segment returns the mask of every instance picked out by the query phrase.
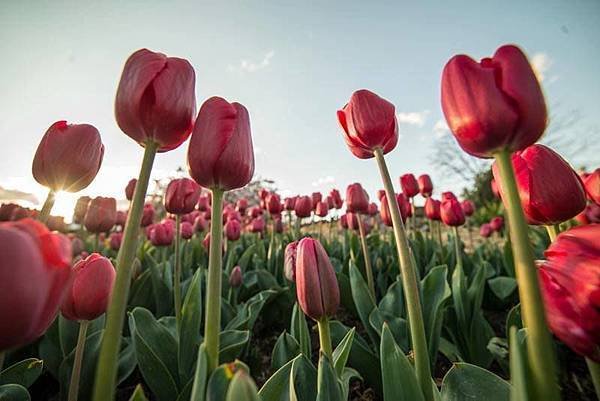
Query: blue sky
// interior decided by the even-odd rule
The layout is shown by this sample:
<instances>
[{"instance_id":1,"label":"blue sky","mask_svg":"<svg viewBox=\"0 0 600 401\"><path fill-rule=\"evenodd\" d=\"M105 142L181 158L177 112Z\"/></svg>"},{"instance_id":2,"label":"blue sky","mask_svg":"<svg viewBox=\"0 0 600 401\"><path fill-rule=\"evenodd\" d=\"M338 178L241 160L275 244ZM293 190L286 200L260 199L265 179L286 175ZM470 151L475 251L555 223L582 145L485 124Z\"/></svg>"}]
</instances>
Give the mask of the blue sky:
<instances>
[{"instance_id":1,"label":"blue sky","mask_svg":"<svg viewBox=\"0 0 600 401\"><path fill-rule=\"evenodd\" d=\"M600 1L430 2L383 2L251 1L144 1L93 1L6 1L0 16L0 52L3 57L0 80L0 187L29 191L42 198L45 192L31 177L31 161L40 138L50 124L59 119L91 123L99 129L106 147L104 163L95 182L83 194L121 196L128 178L136 175L143 150L117 128L113 113L114 96L123 63L132 52L143 47L188 59L196 69L198 105L213 94L243 103L250 111L256 154L256 174L275 180L280 188L297 194L338 187L344 189L348 183L360 180L372 193L381 186L374 160L356 160L345 147L336 119L336 112L356 89L367 88L395 103L400 121L400 140L396 149L387 156L392 175L430 172L437 190L460 189L463 183L432 170L435 142L445 134L439 98L440 74L445 63L453 54L464 53L480 58L491 54L502 44L515 43L521 46L535 63L541 75L551 113L577 116L577 128L565 133L577 141L583 135L600 143ZM185 163L186 143L176 150L156 157L155 177L167 176ZM588 152L577 156L573 163L597 164L600 158ZM63 195L58 210L67 210L75 196Z\"/></svg>"}]
</instances>

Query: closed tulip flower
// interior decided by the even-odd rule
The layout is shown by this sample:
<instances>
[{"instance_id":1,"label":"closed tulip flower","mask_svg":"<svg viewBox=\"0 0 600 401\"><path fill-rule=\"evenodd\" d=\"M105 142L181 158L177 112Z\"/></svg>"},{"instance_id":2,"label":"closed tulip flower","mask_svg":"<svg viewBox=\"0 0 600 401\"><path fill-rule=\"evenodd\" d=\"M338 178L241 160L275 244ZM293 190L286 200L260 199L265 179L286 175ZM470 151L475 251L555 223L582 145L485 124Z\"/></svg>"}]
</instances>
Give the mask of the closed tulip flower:
<instances>
[{"instance_id":1,"label":"closed tulip flower","mask_svg":"<svg viewBox=\"0 0 600 401\"><path fill-rule=\"evenodd\" d=\"M425 174L418 176L418 185L420 194L424 197L429 197L432 195L433 187L432 181L429 175Z\"/></svg>"},{"instance_id":2,"label":"closed tulip flower","mask_svg":"<svg viewBox=\"0 0 600 401\"><path fill-rule=\"evenodd\" d=\"M245 198L241 198L237 200L236 205L236 209L240 214L244 214L246 210L248 207L248 200Z\"/></svg>"},{"instance_id":3,"label":"closed tulip flower","mask_svg":"<svg viewBox=\"0 0 600 401\"><path fill-rule=\"evenodd\" d=\"M426 217L431 220L436 221L440 221L441 219L441 213L440 215L441 201L437 200L430 197L426 200L424 208Z\"/></svg>"},{"instance_id":4,"label":"closed tulip flower","mask_svg":"<svg viewBox=\"0 0 600 401\"><path fill-rule=\"evenodd\" d=\"M440 213L441 219L446 225L451 226L462 226L465 222L465 216L462 208L460 203L455 199L447 199L442 201L440 208Z\"/></svg>"},{"instance_id":5,"label":"closed tulip flower","mask_svg":"<svg viewBox=\"0 0 600 401\"><path fill-rule=\"evenodd\" d=\"M71 247L69 239L64 235L51 233L42 223L29 219L24 219L18 222L9 222L0 224L0 296L0 351L18 347L31 342L43 334L55 318L72 276L70 267Z\"/></svg>"},{"instance_id":6,"label":"closed tulip flower","mask_svg":"<svg viewBox=\"0 0 600 401\"><path fill-rule=\"evenodd\" d=\"M417 181L414 175L409 173L410 174L405 174L400 177L400 184L403 192L409 199L419 194L419 186Z\"/></svg>"},{"instance_id":7,"label":"closed tulip flower","mask_svg":"<svg viewBox=\"0 0 600 401\"><path fill-rule=\"evenodd\" d=\"M194 230L197 232L202 232L207 229L208 225L208 223L206 219L201 215L200 215L198 216L197 216L194 222Z\"/></svg>"},{"instance_id":8,"label":"closed tulip flower","mask_svg":"<svg viewBox=\"0 0 600 401\"><path fill-rule=\"evenodd\" d=\"M319 320L324 317L329 317L334 315L339 305L340 298L339 289L334 269L324 248L317 240L310 238L304 238L298 242L296 258L296 286L298 302L305 314L315 320Z\"/></svg>"},{"instance_id":9,"label":"closed tulip flower","mask_svg":"<svg viewBox=\"0 0 600 401\"><path fill-rule=\"evenodd\" d=\"M293 241L286 246L284 253L284 274L287 280L291 282L295 282L296 262L297 251L298 241Z\"/></svg>"},{"instance_id":10,"label":"closed tulip flower","mask_svg":"<svg viewBox=\"0 0 600 401\"><path fill-rule=\"evenodd\" d=\"M359 230L359 219L358 214L349 212L348 212L344 215L346 216L347 226L350 229L355 230Z\"/></svg>"},{"instance_id":11,"label":"closed tulip flower","mask_svg":"<svg viewBox=\"0 0 600 401\"><path fill-rule=\"evenodd\" d=\"M351 213L367 213L369 205L369 199L368 195L359 182L348 185L346 193L346 210Z\"/></svg>"},{"instance_id":12,"label":"closed tulip flower","mask_svg":"<svg viewBox=\"0 0 600 401\"><path fill-rule=\"evenodd\" d=\"M143 146L149 142L158 143L158 152L165 152L176 148L188 138L192 130L196 106L195 99L195 73L189 62L180 58L171 57L145 49L141 49L132 54L126 62L122 74L117 91L115 106L115 114L117 122L123 132Z\"/></svg>"},{"instance_id":13,"label":"closed tulip flower","mask_svg":"<svg viewBox=\"0 0 600 401\"><path fill-rule=\"evenodd\" d=\"M377 191L377 197L379 201L380 199L380 202L383 197L384 197L386 193L385 194L385 190L381 189Z\"/></svg>"},{"instance_id":14,"label":"closed tulip flower","mask_svg":"<svg viewBox=\"0 0 600 401\"><path fill-rule=\"evenodd\" d=\"M19 205L12 203L3 203L5 204L0 205L0 221L10 221L12 217L14 210L18 209Z\"/></svg>"},{"instance_id":15,"label":"closed tulip flower","mask_svg":"<svg viewBox=\"0 0 600 401\"><path fill-rule=\"evenodd\" d=\"M294 209L295 213L298 218L305 218L311 216L312 208L312 201L310 197L306 196L301 196L296 200Z\"/></svg>"},{"instance_id":16,"label":"closed tulip flower","mask_svg":"<svg viewBox=\"0 0 600 401\"><path fill-rule=\"evenodd\" d=\"M522 207L528 223L535 225L553 225L571 219L581 212L586 207L586 196L584 188L578 175L559 155L544 145L535 144L522 151L512 155L512 163L515 170L516 180ZM497 182L499 182L497 165L494 163L493 170ZM503 193L502 185L499 185L499 191Z\"/></svg>"},{"instance_id":17,"label":"closed tulip flower","mask_svg":"<svg viewBox=\"0 0 600 401\"><path fill-rule=\"evenodd\" d=\"M336 209L341 209L341 208L343 205L343 201L340 194L339 190L335 189L332 189L330 192L330 197L332 198L335 210Z\"/></svg>"},{"instance_id":18,"label":"closed tulip flower","mask_svg":"<svg viewBox=\"0 0 600 401\"><path fill-rule=\"evenodd\" d=\"M342 229L348 229L348 225L347 214L342 214L344 215L341 215L339 220L339 224Z\"/></svg>"},{"instance_id":19,"label":"closed tulip flower","mask_svg":"<svg viewBox=\"0 0 600 401\"><path fill-rule=\"evenodd\" d=\"M465 55L454 56L445 66L442 76L442 108L449 127L462 149L476 157L492 157L494 153L504 150L511 152L521 150L535 143L542 135L546 127L547 113L543 94L532 68L523 52L517 46L507 45L499 48L492 58L485 58L479 63Z\"/></svg>"},{"instance_id":20,"label":"closed tulip flower","mask_svg":"<svg viewBox=\"0 0 600 401\"><path fill-rule=\"evenodd\" d=\"M456 195L452 192L450 191L445 191L447 192L443 192L441 198L442 201L452 199L457 200L457 199Z\"/></svg>"},{"instance_id":21,"label":"closed tulip flower","mask_svg":"<svg viewBox=\"0 0 600 401\"><path fill-rule=\"evenodd\" d=\"M461 206L466 217L470 217L474 213L475 209L474 203L470 200L465 200L461 202Z\"/></svg>"},{"instance_id":22,"label":"closed tulip flower","mask_svg":"<svg viewBox=\"0 0 600 401\"><path fill-rule=\"evenodd\" d=\"M251 221L250 226L249 228L251 232L256 233L261 233L264 231L265 227L265 222L264 217L260 216L255 218Z\"/></svg>"},{"instance_id":23,"label":"closed tulip flower","mask_svg":"<svg viewBox=\"0 0 600 401\"><path fill-rule=\"evenodd\" d=\"M240 288L243 282L243 276L241 268L238 264L232 270L230 274L229 281L229 283L230 287L235 288Z\"/></svg>"},{"instance_id":24,"label":"closed tulip flower","mask_svg":"<svg viewBox=\"0 0 600 401\"><path fill-rule=\"evenodd\" d=\"M116 225L119 226L124 227L127 219L127 212L125 211L117 211L116 218Z\"/></svg>"},{"instance_id":25,"label":"closed tulip flower","mask_svg":"<svg viewBox=\"0 0 600 401\"><path fill-rule=\"evenodd\" d=\"M248 209L248 216L252 218L255 218L262 215L263 213L262 209L260 207L256 206L252 207L253 208Z\"/></svg>"},{"instance_id":26,"label":"closed tulip flower","mask_svg":"<svg viewBox=\"0 0 600 401\"><path fill-rule=\"evenodd\" d=\"M85 228L90 232L95 233L108 232L116 223L117 216L116 205L116 201L114 198L100 197L95 197L90 203L87 210L84 221Z\"/></svg>"},{"instance_id":27,"label":"closed tulip flower","mask_svg":"<svg viewBox=\"0 0 600 401\"><path fill-rule=\"evenodd\" d=\"M482 237L487 238L491 236L494 231L490 224L486 223L482 224L479 232Z\"/></svg>"},{"instance_id":28,"label":"closed tulip flower","mask_svg":"<svg viewBox=\"0 0 600 401\"><path fill-rule=\"evenodd\" d=\"M334 201L332 197L328 195L325 199L325 203L327 204L329 210L330 209L334 209L335 207Z\"/></svg>"},{"instance_id":29,"label":"closed tulip flower","mask_svg":"<svg viewBox=\"0 0 600 401\"><path fill-rule=\"evenodd\" d=\"M598 239L600 235L600 225L588 225L574 228L560 234L545 252L546 260L539 266L538 273L549 327L555 335L577 353L596 362L600 362L600 246Z\"/></svg>"},{"instance_id":30,"label":"closed tulip flower","mask_svg":"<svg viewBox=\"0 0 600 401\"><path fill-rule=\"evenodd\" d=\"M408 217L412 217L412 209L409 198L403 193L399 193L401 194L397 194L397 199L400 209L402 215Z\"/></svg>"},{"instance_id":31,"label":"closed tulip flower","mask_svg":"<svg viewBox=\"0 0 600 401\"><path fill-rule=\"evenodd\" d=\"M169 246L173 243L175 232L173 225L165 222L163 223L154 224L150 230L149 234L149 238L152 245L156 247L163 246Z\"/></svg>"},{"instance_id":32,"label":"closed tulip flower","mask_svg":"<svg viewBox=\"0 0 600 401\"><path fill-rule=\"evenodd\" d=\"M230 220L225 224L224 228L226 237L230 241L236 241L240 238L241 232L241 225L239 221L237 220Z\"/></svg>"},{"instance_id":33,"label":"closed tulip flower","mask_svg":"<svg viewBox=\"0 0 600 401\"><path fill-rule=\"evenodd\" d=\"M51 231L66 232L66 224L63 216L49 216L47 221L46 224L49 230Z\"/></svg>"},{"instance_id":34,"label":"closed tulip flower","mask_svg":"<svg viewBox=\"0 0 600 401\"><path fill-rule=\"evenodd\" d=\"M187 240L191 239L194 233L193 225L187 221L183 221L185 222L182 222L180 227L181 235L182 238Z\"/></svg>"},{"instance_id":35,"label":"closed tulip flower","mask_svg":"<svg viewBox=\"0 0 600 401\"><path fill-rule=\"evenodd\" d=\"M594 202L598 205L600 205L600 168L597 168L594 172L590 174L584 179L584 183L586 191L590 200Z\"/></svg>"},{"instance_id":36,"label":"closed tulip flower","mask_svg":"<svg viewBox=\"0 0 600 401\"><path fill-rule=\"evenodd\" d=\"M78 238L80 237L73 236L71 239L72 257L78 256L79 255L83 252L85 251L85 245L82 239Z\"/></svg>"},{"instance_id":37,"label":"closed tulip flower","mask_svg":"<svg viewBox=\"0 0 600 401\"><path fill-rule=\"evenodd\" d=\"M110 234L109 239L109 245L111 249L117 251L120 249L122 241L123 236L123 232L114 232Z\"/></svg>"},{"instance_id":38,"label":"closed tulip flower","mask_svg":"<svg viewBox=\"0 0 600 401\"><path fill-rule=\"evenodd\" d=\"M63 315L70 320L94 320L106 312L108 304L114 283L116 274L115 270L110 260L94 252L84 260L80 260L73 268L74 279L67 291L66 296L62 304L61 311Z\"/></svg>"},{"instance_id":39,"label":"closed tulip flower","mask_svg":"<svg viewBox=\"0 0 600 401\"><path fill-rule=\"evenodd\" d=\"M198 200L197 209L200 211L206 211L210 209L210 198L206 195L201 195Z\"/></svg>"},{"instance_id":40,"label":"closed tulip flower","mask_svg":"<svg viewBox=\"0 0 600 401\"><path fill-rule=\"evenodd\" d=\"M344 139L350 150L357 157L362 159L373 158L373 151L377 148L381 148L384 154L394 149L398 140L398 126L396 118L394 105L386 100L367 90L358 90L352 94L350 100L337 114L338 121L344 132Z\"/></svg>"},{"instance_id":41,"label":"closed tulip flower","mask_svg":"<svg viewBox=\"0 0 600 401\"><path fill-rule=\"evenodd\" d=\"M155 215L154 207L151 203L148 203L144 204L141 222L141 227L145 227L149 226L153 223L154 219L154 213Z\"/></svg>"},{"instance_id":42,"label":"closed tulip flower","mask_svg":"<svg viewBox=\"0 0 600 401\"><path fill-rule=\"evenodd\" d=\"M382 221L386 226L391 227L393 226L392 219L385 193L381 200L380 215ZM396 196L399 207L402 220L405 222L408 217L410 217L409 210L410 212L410 204L407 205L407 201L403 194L397 194Z\"/></svg>"},{"instance_id":43,"label":"closed tulip flower","mask_svg":"<svg viewBox=\"0 0 600 401\"><path fill-rule=\"evenodd\" d=\"M244 106L236 102L230 103L220 97L212 97L203 104L198 115L188 150L188 166L191 177L203 187L225 190L240 188L249 183L254 173L254 156L248 112Z\"/></svg>"},{"instance_id":44,"label":"closed tulip flower","mask_svg":"<svg viewBox=\"0 0 600 401\"><path fill-rule=\"evenodd\" d=\"M284 227L283 222L280 216L279 217L275 217L274 222L274 229L276 233L281 233L284 231Z\"/></svg>"},{"instance_id":45,"label":"closed tulip flower","mask_svg":"<svg viewBox=\"0 0 600 401\"><path fill-rule=\"evenodd\" d=\"M370 203L368 209L367 214L370 216L374 216L378 214L378 209L377 204L373 203Z\"/></svg>"},{"instance_id":46,"label":"closed tulip flower","mask_svg":"<svg viewBox=\"0 0 600 401\"><path fill-rule=\"evenodd\" d=\"M88 206L91 200L90 196L82 196L77 199L74 210L73 217L73 222L79 224L83 223Z\"/></svg>"},{"instance_id":47,"label":"closed tulip flower","mask_svg":"<svg viewBox=\"0 0 600 401\"><path fill-rule=\"evenodd\" d=\"M289 211L293 211L297 197L288 197L284 199L284 206L285 210Z\"/></svg>"},{"instance_id":48,"label":"closed tulip flower","mask_svg":"<svg viewBox=\"0 0 600 401\"><path fill-rule=\"evenodd\" d=\"M96 128L88 124L69 124L65 121L58 121L49 128L43 137L39 145L34 158L32 169L35 180L42 185L54 191L64 190L70 192L77 192L87 187L93 180L97 174L101 165L104 153L104 146L101 141L100 134Z\"/></svg>"},{"instance_id":49,"label":"closed tulip flower","mask_svg":"<svg viewBox=\"0 0 600 401\"><path fill-rule=\"evenodd\" d=\"M489 223L491 228L496 232L501 232L504 226L504 221L503 217L499 216L495 216L497 217L492 218Z\"/></svg>"},{"instance_id":50,"label":"closed tulip flower","mask_svg":"<svg viewBox=\"0 0 600 401\"><path fill-rule=\"evenodd\" d=\"M266 199L269 194L269 191L265 188L260 188L258 192L259 199L264 200Z\"/></svg>"},{"instance_id":51,"label":"closed tulip flower","mask_svg":"<svg viewBox=\"0 0 600 401\"><path fill-rule=\"evenodd\" d=\"M316 207L315 210L315 214L320 217L322 218L327 216L329 209L327 203L323 201L319 201L321 202L318 202Z\"/></svg>"},{"instance_id":52,"label":"closed tulip flower","mask_svg":"<svg viewBox=\"0 0 600 401\"><path fill-rule=\"evenodd\" d=\"M318 202L322 201L322 194L319 192L313 192L311 196L312 204L312 209L315 210L318 203Z\"/></svg>"},{"instance_id":53,"label":"closed tulip flower","mask_svg":"<svg viewBox=\"0 0 600 401\"><path fill-rule=\"evenodd\" d=\"M126 199L130 201L134 198L133 197L137 183L137 179L133 178L128 183L125 188L125 191Z\"/></svg>"},{"instance_id":54,"label":"closed tulip flower","mask_svg":"<svg viewBox=\"0 0 600 401\"><path fill-rule=\"evenodd\" d=\"M268 212L272 215L280 214L279 213L283 210L280 197L276 194L274 193L270 193L266 199L266 204Z\"/></svg>"},{"instance_id":55,"label":"closed tulip flower","mask_svg":"<svg viewBox=\"0 0 600 401\"><path fill-rule=\"evenodd\" d=\"M180 215L192 212L194 210L200 196L200 188L196 182L187 178L173 179L166 188L164 203L166 211L173 214Z\"/></svg>"}]
</instances>

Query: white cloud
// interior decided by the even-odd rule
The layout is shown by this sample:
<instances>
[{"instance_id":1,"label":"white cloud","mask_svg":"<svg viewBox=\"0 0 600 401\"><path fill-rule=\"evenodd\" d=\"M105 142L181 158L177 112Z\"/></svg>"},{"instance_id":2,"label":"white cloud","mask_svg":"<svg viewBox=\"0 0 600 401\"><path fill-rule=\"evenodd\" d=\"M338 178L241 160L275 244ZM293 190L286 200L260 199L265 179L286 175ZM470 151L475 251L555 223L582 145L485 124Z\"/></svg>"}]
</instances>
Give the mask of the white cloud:
<instances>
[{"instance_id":1,"label":"white cloud","mask_svg":"<svg viewBox=\"0 0 600 401\"><path fill-rule=\"evenodd\" d=\"M251 73L264 69L270 65L275 53L274 50L269 50L264 56L261 61L257 62L245 59L241 60L238 66L228 65L228 71L240 71L244 72Z\"/></svg>"},{"instance_id":2,"label":"white cloud","mask_svg":"<svg viewBox=\"0 0 600 401\"><path fill-rule=\"evenodd\" d=\"M428 110L417 112L401 112L397 114L397 119L399 124L403 124L412 125L416 126L421 127L425 124L427 116L430 111Z\"/></svg>"},{"instance_id":3,"label":"white cloud","mask_svg":"<svg viewBox=\"0 0 600 401\"><path fill-rule=\"evenodd\" d=\"M541 52L533 54L531 60L531 64L536 75L539 81L543 82L546 77L547 79L547 73L553 63L552 59L550 58L548 54ZM552 77L550 81L555 81L557 77Z\"/></svg>"},{"instance_id":4,"label":"white cloud","mask_svg":"<svg viewBox=\"0 0 600 401\"><path fill-rule=\"evenodd\" d=\"M316 187L321 186L327 184L331 184L335 182L335 178L332 176L327 176L323 177L320 177L315 181L312 182L312 186Z\"/></svg>"},{"instance_id":5,"label":"white cloud","mask_svg":"<svg viewBox=\"0 0 600 401\"><path fill-rule=\"evenodd\" d=\"M436 138L440 138L450 131L448 126L445 120L444 119L440 119L434 124L433 128L433 132Z\"/></svg>"}]
</instances>

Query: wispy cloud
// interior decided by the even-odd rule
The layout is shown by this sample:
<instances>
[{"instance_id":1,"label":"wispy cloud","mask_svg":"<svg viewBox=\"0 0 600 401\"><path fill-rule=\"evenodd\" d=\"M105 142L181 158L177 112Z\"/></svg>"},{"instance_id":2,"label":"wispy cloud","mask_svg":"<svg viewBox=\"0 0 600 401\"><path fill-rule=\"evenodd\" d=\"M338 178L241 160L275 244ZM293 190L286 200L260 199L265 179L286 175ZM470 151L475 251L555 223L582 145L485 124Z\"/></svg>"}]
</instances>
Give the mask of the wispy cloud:
<instances>
[{"instance_id":1,"label":"wispy cloud","mask_svg":"<svg viewBox=\"0 0 600 401\"><path fill-rule=\"evenodd\" d=\"M240 61L239 65L235 66L231 64L227 66L229 71L239 71L243 72L252 73L263 69L269 66L275 54L274 50L269 50L263 57L260 61L256 62L256 61L244 59Z\"/></svg>"},{"instance_id":2,"label":"wispy cloud","mask_svg":"<svg viewBox=\"0 0 600 401\"><path fill-rule=\"evenodd\" d=\"M549 77L548 74L549 70L553 63L553 61L550 56L546 53L542 52L534 53L531 59L531 63L534 71L537 77L540 82L544 82L546 80L549 84L557 80L559 76L553 76Z\"/></svg>"},{"instance_id":3,"label":"wispy cloud","mask_svg":"<svg viewBox=\"0 0 600 401\"><path fill-rule=\"evenodd\" d=\"M317 187L327 184L330 184L335 183L335 178L332 176L329 175L324 177L319 177L317 180L312 182L312 186Z\"/></svg>"},{"instance_id":4,"label":"wispy cloud","mask_svg":"<svg viewBox=\"0 0 600 401\"><path fill-rule=\"evenodd\" d=\"M397 119L399 124L413 125L413 126L422 127L425 123L428 115L430 111L428 110L424 110L419 112L399 112L397 115Z\"/></svg>"},{"instance_id":5,"label":"wispy cloud","mask_svg":"<svg viewBox=\"0 0 600 401\"><path fill-rule=\"evenodd\" d=\"M445 135L450 131L448 126L445 120L444 119L440 119L434 124L433 128L433 132L436 138L441 138Z\"/></svg>"}]
</instances>

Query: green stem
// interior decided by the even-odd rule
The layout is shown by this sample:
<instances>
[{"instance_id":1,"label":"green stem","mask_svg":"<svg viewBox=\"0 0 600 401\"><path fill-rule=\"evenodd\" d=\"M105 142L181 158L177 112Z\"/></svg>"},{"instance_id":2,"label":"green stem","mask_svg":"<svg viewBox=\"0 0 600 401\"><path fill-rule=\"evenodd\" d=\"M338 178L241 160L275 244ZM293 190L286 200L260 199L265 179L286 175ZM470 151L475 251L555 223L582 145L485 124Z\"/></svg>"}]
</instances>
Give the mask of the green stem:
<instances>
[{"instance_id":1,"label":"green stem","mask_svg":"<svg viewBox=\"0 0 600 401\"><path fill-rule=\"evenodd\" d=\"M555 240L558 234L556 228L556 226L552 225L546 225L545 227L549 236L551 244Z\"/></svg>"},{"instance_id":2,"label":"green stem","mask_svg":"<svg viewBox=\"0 0 600 401\"><path fill-rule=\"evenodd\" d=\"M94 401L106 401L112 399L114 393L121 336L125 315L131 278L131 269L137 250L137 241L145 197L149 181L153 163L158 147L157 143L149 142L146 146L139 176L128 215L121 246L117 256L116 267L117 273L110 303L106 317L106 326L103 337L96 373L96 378L94 388Z\"/></svg>"},{"instance_id":3,"label":"green stem","mask_svg":"<svg viewBox=\"0 0 600 401\"><path fill-rule=\"evenodd\" d=\"M42 223L46 224L49 216L53 207L55 200L55 194L54 190L50 189L48 193L47 197L39 214L37 218Z\"/></svg>"},{"instance_id":4,"label":"green stem","mask_svg":"<svg viewBox=\"0 0 600 401\"><path fill-rule=\"evenodd\" d=\"M208 359L208 371L211 372L215 370L218 365L219 337L221 322L221 282L222 274L221 270L222 256L222 218L221 216L224 191L220 189L212 189L211 233L210 242L208 276L206 302L205 329L204 342L205 342Z\"/></svg>"},{"instance_id":5,"label":"green stem","mask_svg":"<svg viewBox=\"0 0 600 401\"><path fill-rule=\"evenodd\" d=\"M507 213L514 261L524 323L528 330L527 348L534 395L534 399L551 401L560 400L556 371L554 345L547 327L545 316L532 249L528 234L528 229L520 201L511 160L511 155L507 150L494 154L496 161L503 191L503 199Z\"/></svg>"},{"instance_id":6,"label":"green stem","mask_svg":"<svg viewBox=\"0 0 600 401\"><path fill-rule=\"evenodd\" d=\"M457 226L454 226L453 229L455 238L454 241L455 250L456 258L456 263L462 265L463 264L461 248L461 243L459 231Z\"/></svg>"},{"instance_id":7,"label":"green stem","mask_svg":"<svg viewBox=\"0 0 600 401\"><path fill-rule=\"evenodd\" d=\"M592 380L596 394L596 395L599 401L600 399L600 364L588 358L585 358Z\"/></svg>"},{"instance_id":8,"label":"green stem","mask_svg":"<svg viewBox=\"0 0 600 401\"><path fill-rule=\"evenodd\" d=\"M77 401L78 397L79 383L84 350L85 346L86 337L87 329L89 324L89 320L81 320L79 326L79 331L77 343L75 351L74 361L71 376L69 388L68 393L68 401Z\"/></svg>"},{"instance_id":9,"label":"green stem","mask_svg":"<svg viewBox=\"0 0 600 401\"><path fill-rule=\"evenodd\" d=\"M175 261L174 282L173 286L174 290L174 304L176 320L176 325L178 333L181 325L181 309L182 305L181 298L181 256L180 252L181 242L181 216L176 214L176 225L175 248Z\"/></svg>"},{"instance_id":10,"label":"green stem","mask_svg":"<svg viewBox=\"0 0 600 401\"><path fill-rule=\"evenodd\" d=\"M412 343L414 352L416 376L426 401L433 401L432 380L423 318L419 296L419 289L416 272L401 216L391 179L381 148L377 148L374 152L385 189L388 204L392 217L393 226L398 254L407 310Z\"/></svg>"},{"instance_id":11,"label":"green stem","mask_svg":"<svg viewBox=\"0 0 600 401\"><path fill-rule=\"evenodd\" d=\"M375 302L376 299L372 268L367 246L363 224L361 215L357 212L357 217L359 225L359 231L361 243L362 250L364 258L367 281L368 287L373 301Z\"/></svg>"},{"instance_id":12,"label":"green stem","mask_svg":"<svg viewBox=\"0 0 600 401\"><path fill-rule=\"evenodd\" d=\"M333 361L332 354L332 345L330 331L329 320L327 316L323 316L320 320L317 321L319 334L320 346L321 350L329 357L330 361Z\"/></svg>"}]
</instances>

